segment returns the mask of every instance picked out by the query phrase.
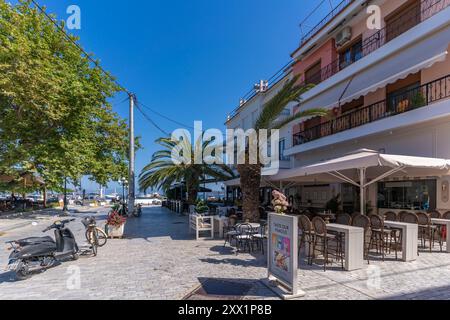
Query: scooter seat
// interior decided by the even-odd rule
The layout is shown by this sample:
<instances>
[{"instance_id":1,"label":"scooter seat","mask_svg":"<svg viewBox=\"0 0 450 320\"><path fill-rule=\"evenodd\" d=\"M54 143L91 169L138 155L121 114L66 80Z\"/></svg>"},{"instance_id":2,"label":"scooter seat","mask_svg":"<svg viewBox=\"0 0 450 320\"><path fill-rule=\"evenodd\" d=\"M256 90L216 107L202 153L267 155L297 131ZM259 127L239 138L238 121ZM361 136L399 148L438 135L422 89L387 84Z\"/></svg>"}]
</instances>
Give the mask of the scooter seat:
<instances>
[{"instance_id":1,"label":"scooter seat","mask_svg":"<svg viewBox=\"0 0 450 320\"><path fill-rule=\"evenodd\" d=\"M20 246L24 246L42 243L47 242L51 243L55 243L55 241L49 236L45 236L47 237L32 237L19 240L17 240L17 242Z\"/></svg>"}]
</instances>

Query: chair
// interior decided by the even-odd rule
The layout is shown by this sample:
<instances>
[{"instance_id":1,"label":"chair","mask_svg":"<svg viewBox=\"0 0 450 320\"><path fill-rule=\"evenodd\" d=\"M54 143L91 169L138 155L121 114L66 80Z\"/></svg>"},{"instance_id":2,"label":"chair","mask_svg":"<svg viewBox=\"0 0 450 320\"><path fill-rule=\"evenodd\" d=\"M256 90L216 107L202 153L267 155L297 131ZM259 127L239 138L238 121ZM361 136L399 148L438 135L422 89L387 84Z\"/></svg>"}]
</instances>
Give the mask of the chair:
<instances>
[{"instance_id":1,"label":"chair","mask_svg":"<svg viewBox=\"0 0 450 320\"><path fill-rule=\"evenodd\" d=\"M229 219L228 217L228 222L225 224L223 228L223 232L225 240L224 247L225 247L227 243L231 243L229 244L232 245L232 240L235 239L236 236L239 235L239 232L236 227L236 220L234 217L230 217Z\"/></svg>"},{"instance_id":2,"label":"chair","mask_svg":"<svg viewBox=\"0 0 450 320\"><path fill-rule=\"evenodd\" d=\"M369 216L371 227L371 238L369 246L369 251L375 242L377 253L381 251L383 262L385 259L385 253L387 248L389 248L389 254L391 251L394 244L396 259L398 261L398 250L397 246L399 242L398 230L394 230L387 228L385 228L383 219L378 215L373 214Z\"/></svg>"},{"instance_id":3,"label":"chair","mask_svg":"<svg viewBox=\"0 0 450 320\"><path fill-rule=\"evenodd\" d=\"M391 212L387 212L383 215L385 216L385 221L399 221L399 215L397 213L393 212L389 211Z\"/></svg>"},{"instance_id":4,"label":"chair","mask_svg":"<svg viewBox=\"0 0 450 320\"><path fill-rule=\"evenodd\" d=\"M352 226L357 227L363 228L364 230L364 256L367 260L369 265L370 264L369 255L369 246L371 235L370 220L367 216L359 214L357 216L356 214L352 220Z\"/></svg>"},{"instance_id":5,"label":"chair","mask_svg":"<svg viewBox=\"0 0 450 320\"><path fill-rule=\"evenodd\" d=\"M361 215L361 213L359 212L354 212L353 214L352 212L351 218L352 216L352 220L357 216Z\"/></svg>"},{"instance_id":6,"label":"chair","mask_svg":"<svg viewBox=\"0 0 450 320\"><path fill-rule=\"evenodd\" d=\"M337 215L336 220L336 224L351 226L352 222L352 218L349 214L343 213L341 213Z\"/></svg>"},{"instance_id":7,"label":"chair","mask_svg":"<svg viewBox=\"0 0 450 320\"><path fill-rule=\"evenodd\" d=\"M316 251L321 252L324 257L324 271L326 271L328 260L328 256L330 255L334 256L341 261L341 266L344 270L344 260L343 247L342 242L340 237L328 233L326 224L324 220L319 217L315 217L312 221L313 228L314 232L313 253L313 259L314 259ZM330 242L335 242L336 245L334 253L330 248ZM320 242L319 249L318 246L318 242Z\"/></svg>"},{"instance_id":8,"label":"chair","mask_svg":"<svg viewBox=\"0 0 450 320\"><path fill-rule=\"evenodd\" d=\"M251 225L247 223L244 223L237 226L238 235L235 236L235 237L237 241L237 251L239 251L242 247L245 251L245 247L248 247L250 253L252 250L252 246L253 236L256 232L255 231Z\"/></svg>"},{"instance_id":9,"label":"chair","mask_svg":"<svg viewBox=\"0 0 450 320\"><path fill-rule=\"evenodd\" d=\"M196 235L196 240L199 240L201 231L202 232L206 232L210 233L210 239L214 239L214 218L212 217L207 217L196 214L190 214L189 218L190 224L189 223L190 229L190 231L193 231Z\"/></svg>"},{"instance_id":10,"label":"chair","mask_svg":"<svg viewBox=\"0 0 450 320\"><path fill-rule=\"evenodd\" d=\"M264 244L268 238L267 231L267 224L261 224L261 226L259 232L252 235L252 239L257 245L257 246L261 248L261 251L264 256Z\"/></svg>"},{"instance_id":11,"label":"chair","mask_svg":"<svg viewBox=\"0 0 450 320\"><path fill-rule=\"evenodd\" d=\"M430 243L430 247L429 249L431 253L434 246L435 238L435 234L437 231L437 227L432 225L432 224L430 215L427 214L422 212L418 212L420 213L417 213L419 229L419 239L421 239L423 248L426 248L426 243L427 239L428 239ZM442 248L443 244L441 240L439 242L440 244L441 250L442 252Z\"/></svg>"},{"instance_id":12,"label":"chair","mask_svg":"<svg viewBox=\"0 0 450 320\"><path fill-rule=\"evenodd\" d=\"M313 254L312 250L314 239L314 233L311 220L305 215L300 215L299 218L299 231L301 231L298 251L300 256L301 249L304 244L306 250L306 244L308 245L307 256L307 260L309 265L312 265L312 260Z\"/></svg>"},{"instance_id":13,"label":"chair","mask_svg":"<svg viewBox=\"0 0 450 320\"><path fill-rule=\"evenodd\" d=\"M442 215L442 219L449 220L450 220L450 211L447 212Z\"/></svg>"},{"instance_id":14,"label":"chair","mask_svg":"<svg viewBox=\"0 0 450 320\"><path fill-rule=\"evenodd\" d=\"M418 218L416 214L411 212L407 212L403 211L404 212L400 212L400 221L405 223L418 224Z\"/></svg>"},{"instance_id":15,"label":"chair","mask_svg":"<svg viewBox=\"0 0 450 320\"><path fill-rule=\"evenodd\" d=\"M442 219L442 215L443 216L439 211L435 210L430 212L429 211L429 215L431 219Z\"/></svg>"},{"instance_id":16,"label":"chair","mask_svg":"<svg viewBox=\"0 0 450 320\"><path fill-rule=\"evenodd\" d=\"M400 213L399 211L398 218L402 223L404 221L402 220L404 215L407 215L411 212L406 211L401 211Z\"/></svg>"}]
</instances>

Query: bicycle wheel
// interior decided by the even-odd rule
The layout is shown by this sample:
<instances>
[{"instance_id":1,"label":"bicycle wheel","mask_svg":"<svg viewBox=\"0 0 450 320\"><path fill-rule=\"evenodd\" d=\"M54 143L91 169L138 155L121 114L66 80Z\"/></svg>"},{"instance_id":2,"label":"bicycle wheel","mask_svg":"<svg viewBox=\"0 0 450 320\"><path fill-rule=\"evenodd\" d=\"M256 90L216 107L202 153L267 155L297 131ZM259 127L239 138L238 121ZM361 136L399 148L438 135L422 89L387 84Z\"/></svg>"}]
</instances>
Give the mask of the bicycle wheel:
<instances>
[{"instance_id":1,"label":"bicycle wheel","mask_svg":"<svg viewBox=\"0 0 450 320\"><path fill-rule=\"evenodd\" d=\"M87 241L91 246L94 256L98 255L97 254L98 240L98 233L96 229L91 227L86 230L85 236L87 240Z\"/></svg>"},{"instance_id":2,"label":"bicycle wheel","mask_svg":"<svg viewBox=\"0 0 450 320\"><path fill-rule=\"evenodd\" d=\"M98 247L102 247L106 245L108 237L106 233L102 229L97 227L96 229L97 231L97 243Z\"/></svg>"}]
</instances>

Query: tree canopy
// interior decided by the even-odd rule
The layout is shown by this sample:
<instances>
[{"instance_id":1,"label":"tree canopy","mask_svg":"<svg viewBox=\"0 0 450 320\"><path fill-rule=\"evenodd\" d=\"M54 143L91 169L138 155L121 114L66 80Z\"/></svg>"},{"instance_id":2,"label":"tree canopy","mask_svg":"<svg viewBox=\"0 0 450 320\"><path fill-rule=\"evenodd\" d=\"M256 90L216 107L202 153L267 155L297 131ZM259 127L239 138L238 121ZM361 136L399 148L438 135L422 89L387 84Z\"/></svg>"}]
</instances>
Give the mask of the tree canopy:
<instances>
[{"instance_id":1,"label":"tree canopy","mask_svg":"<svg viewBox=\"0 0 450 320\"><path fill-rule=\"evenodd\" d=\"M32 7L29 0L21 0L16 6L0 0L0 83L0 174L7 174L18 170L35 171L43 178L49 188L61 186L65 176L75 181L83 175L89 175L97 182L104 185L110 180L117 180L126 173L128 136L126 122L113 112L108 100L120 90L111 77L94 64L42 13ZM65 23L59 22L63 29ZM79 40L71 36L73 41Z\"/></svg>"}]
</instances>

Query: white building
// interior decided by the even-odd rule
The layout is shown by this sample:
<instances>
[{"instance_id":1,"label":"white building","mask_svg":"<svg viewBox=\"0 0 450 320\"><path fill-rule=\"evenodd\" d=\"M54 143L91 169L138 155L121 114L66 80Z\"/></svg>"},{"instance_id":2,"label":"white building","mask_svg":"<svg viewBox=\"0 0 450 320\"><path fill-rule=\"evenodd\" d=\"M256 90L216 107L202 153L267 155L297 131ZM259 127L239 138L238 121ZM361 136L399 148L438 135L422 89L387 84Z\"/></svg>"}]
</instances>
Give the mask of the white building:
<instances>
[{"instance_id":1,"label":"white building","mask_svg":"<svg viewBox=\"0 0 450 320\"><path fill-rule=\"evenodd\" d=\"M294 62L261 92L255 92L228 118L227 127L248 129L253 125L264 103L270 99L288 78L299 74L303 83L315 83L315 87L301 97L302 103L287 106L291 112L321 107L329 110L329 116L303 120L285 127L281 132L282 140L280 144L284 150L282 168L294 168L338 157L358 149L371 149L382 153L425 157L450 159L450 59L447 54L450 47L450 0L376 0L372 1L350 0L344 2L339 11L332 13L307 35L292 55ZM401 210L450 210L448 185L450 177L426 177L419 178L406 176L402 178L388 179L372 185L366 191L372 208L378 212ZM309 183L293 187L288 191L297 208L312 207L322 208L333 195L341 194L345 211L351 212L359 210L358 190L351 185L339 183L332 184ZM374 17L367 11L370 5L377 5L381 10L381 29L368 29L368 19Z\"/></svg>"}]
</instances>

